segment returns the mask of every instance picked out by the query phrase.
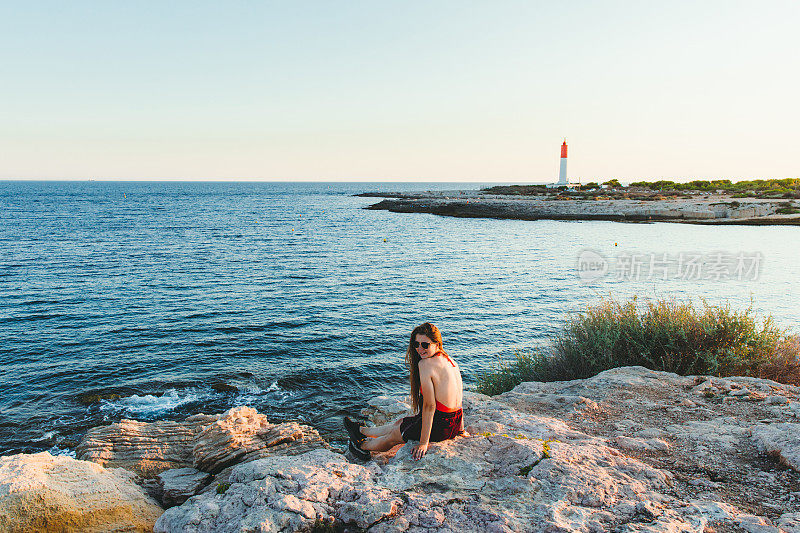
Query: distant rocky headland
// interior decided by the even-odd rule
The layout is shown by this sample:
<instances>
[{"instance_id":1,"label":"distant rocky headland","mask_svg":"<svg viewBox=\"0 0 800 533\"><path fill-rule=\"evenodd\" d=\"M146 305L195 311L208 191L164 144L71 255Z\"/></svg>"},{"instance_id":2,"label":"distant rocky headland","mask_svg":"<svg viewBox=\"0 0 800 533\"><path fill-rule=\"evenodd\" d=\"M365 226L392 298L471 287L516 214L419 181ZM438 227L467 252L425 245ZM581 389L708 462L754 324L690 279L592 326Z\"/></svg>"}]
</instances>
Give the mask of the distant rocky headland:
<instances>
[{"instance_id":1,"label":"distant rocky headland","mask_svg":"<svg viewBox=\"0 0 800 533\"><path fill-rule=\"evenodd\" d=\"M263 532L280 531L461 532L712 532L753 532L800 533L800 388L764 379L740 377L681 376L632 366L608 370L586 380L524 383L493 398L468 391L463 398L468 435L431 446L423 461L413 461L408 443L362 464L324 442L313 428L294 422L274 424L250 407L238 407L218 415L195 415L181 422L142 422L127 420L90 430L77 448L75 458L39 453L0 457L0 531L52 531ZM375 425L405 414L409 406L399 398L377 397L362 414Z\"/></svg>"},{"instance_id":2,"label":"distant rocky headland","mask_svg":"<svg viewBox=\"0 0 800 533\"><path fill-rule=\"evenodd\" d=\"M455 217L533 220L602 220L628 222L674 222L700 224L775 225L800 225L800 201L792 197L784 198L764 197L764 195L748 196L727 191L655 191L641 187L599 188L588 190L563 190L532 186L520 187L496 187L479 190L423 191L417 192L368 192L357 196L385 198L365 208L404 213L427 213Z\"/></svg>"}]
</instances>

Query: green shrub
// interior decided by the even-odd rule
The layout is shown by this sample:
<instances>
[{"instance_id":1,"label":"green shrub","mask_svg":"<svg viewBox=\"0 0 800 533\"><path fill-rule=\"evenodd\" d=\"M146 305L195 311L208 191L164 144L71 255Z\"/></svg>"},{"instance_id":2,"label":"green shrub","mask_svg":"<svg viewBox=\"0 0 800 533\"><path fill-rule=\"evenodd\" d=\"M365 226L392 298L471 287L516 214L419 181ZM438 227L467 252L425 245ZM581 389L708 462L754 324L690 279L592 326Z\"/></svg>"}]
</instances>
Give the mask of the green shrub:
<instances>
[{"instance_id":1,"label":"green shrub","mask_svg":"<svg viewBox=\"0 0 800 533\"><path fill-rule=\"evenodd\" d=\"M800 212L800 210L791 203L793 202L781 202L778 209L776 211L777 214L795 214Z\"/></svg>"},{"instance_id":2,"label":"green shrub","mask_svg":"<svg viewBox=\"0 0 800 533\"><path fill-rule=\"evenodd\" d=\"M524 381L557 381L588 378L610 368L635 365L685 375L750 376L767 378L800 386L800 342L786 330L776 327L771 316L759 321L750 307L743 311L733 311L729 305L712 306L704 302L702 309L697 309L692 303L673 300L652 301L640 306L636 298L622 303L609 298L571 318L548 349L517 351L513 361L502 363L492 371L479 374L477 389L480 393L492 395L507 391Z\"/></svg>"},{"instance_id":3,"label":"green shrub","mask_svg":"<svg viewBox=\"0 0 800 533\"><path fill-rule=\"evenodd\" d=\"M784 197L784 195L792 192L788 189L780 187L768 189L761 192L761 197L768 198L779 198Z\"/></svg>"},{"instance_id":4,"label":"green shrub","mask_svg":"<svg viewBox=\"0 0 800 533\"><path fill-rule=\"evenodd\" d=\"M515 354L514 360L509 363L501 363L491 372L479 374L477 391L483 394L494 395L510 390L523 381L552 381L547 370L546 357L539 351L521 351L517 350Z\"/></svg>"}]
</instances>

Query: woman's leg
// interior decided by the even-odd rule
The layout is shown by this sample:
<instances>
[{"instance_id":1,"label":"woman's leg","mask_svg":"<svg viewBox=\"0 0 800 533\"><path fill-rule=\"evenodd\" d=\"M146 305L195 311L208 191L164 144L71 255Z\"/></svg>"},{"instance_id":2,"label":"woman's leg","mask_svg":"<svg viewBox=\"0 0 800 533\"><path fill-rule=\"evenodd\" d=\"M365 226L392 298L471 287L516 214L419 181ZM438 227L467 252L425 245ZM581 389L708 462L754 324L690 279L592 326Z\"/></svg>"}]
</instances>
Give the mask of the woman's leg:
<instances>
[{"instance_id":1,"label":"woman's leg","mask_svg":"<svg viewBox=\"0 0 800 533\"><path fill-rule=\"evenodd\" d=\"M392 423L374 427L362 426L360 428L362 434L369 437L381 437L388 434L393 431L395 427L399 429L402 418Z\"/></svg>"},{"instance_id":2,"label":"woman's leg","mask_svg":"<svg viewBox=\"0 0 800 533\"><path fill-rule=\"evenodd\" d=\"M382 426L382 428L389 427L390 431L383 435L375 438L367 439L360 446L362 450L373 452L381 452L389 450L398 444L405 442L402 437L400 430L400 426L399 422Z\"/></svg>"}]
</instances>

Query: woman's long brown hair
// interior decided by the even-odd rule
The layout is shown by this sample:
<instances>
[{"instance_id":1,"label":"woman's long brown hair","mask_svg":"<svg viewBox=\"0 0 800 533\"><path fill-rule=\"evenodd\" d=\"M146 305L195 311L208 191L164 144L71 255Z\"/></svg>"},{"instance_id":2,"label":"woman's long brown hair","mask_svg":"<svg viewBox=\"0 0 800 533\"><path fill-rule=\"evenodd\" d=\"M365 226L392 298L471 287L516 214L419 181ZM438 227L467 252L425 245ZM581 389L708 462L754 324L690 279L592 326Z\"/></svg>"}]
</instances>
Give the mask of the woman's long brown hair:
<instances>
[{"instance_id":1,"label":"woman's long brown hair","mask_svg":"<svg viewBox=\"0 0 800 533\"><path fill-rule=\"evenodd\" d=\"M419 412L421 408L420 377L418 365L421 359L417 351L413 345L417 334L423 335L427 337L437 344L440 352L446 353L443 348L442 337L439 329L433 324L427 322L418 326L412 330L406 354L406 364L409 369L409 377L411 392L411 403L413 412Z\"/></svg>"}]
</instances>

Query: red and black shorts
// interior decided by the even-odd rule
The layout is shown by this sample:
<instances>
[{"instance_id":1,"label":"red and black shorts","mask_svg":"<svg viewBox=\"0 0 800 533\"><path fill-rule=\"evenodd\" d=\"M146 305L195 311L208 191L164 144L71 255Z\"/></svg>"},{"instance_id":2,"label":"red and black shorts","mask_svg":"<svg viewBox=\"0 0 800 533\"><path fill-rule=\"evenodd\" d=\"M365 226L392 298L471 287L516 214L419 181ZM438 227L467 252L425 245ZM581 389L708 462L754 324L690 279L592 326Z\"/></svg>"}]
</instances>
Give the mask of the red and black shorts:
<instances>
[{"instance_id":1,"label":"red and black shorts","mask_svg":"<svg viewBox=\"0 0 800 533\"><path fill-rule=\"evenodd\" d=\"M434 412L430 438L430 442L436 442L451 439L460 434L463 412L461 408L453 412L446 412L438 410ZM418 441L421 439L422 419L421 413L410 417L404 417L401 422L400 429L403 440L407 442L410 440Z\"/></svg>"}]
</instances>

